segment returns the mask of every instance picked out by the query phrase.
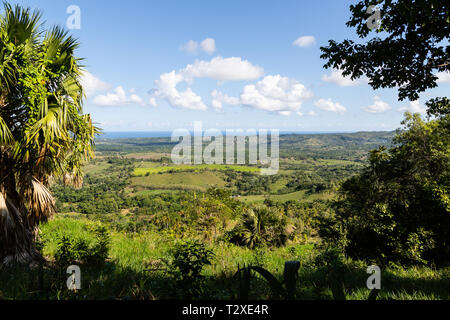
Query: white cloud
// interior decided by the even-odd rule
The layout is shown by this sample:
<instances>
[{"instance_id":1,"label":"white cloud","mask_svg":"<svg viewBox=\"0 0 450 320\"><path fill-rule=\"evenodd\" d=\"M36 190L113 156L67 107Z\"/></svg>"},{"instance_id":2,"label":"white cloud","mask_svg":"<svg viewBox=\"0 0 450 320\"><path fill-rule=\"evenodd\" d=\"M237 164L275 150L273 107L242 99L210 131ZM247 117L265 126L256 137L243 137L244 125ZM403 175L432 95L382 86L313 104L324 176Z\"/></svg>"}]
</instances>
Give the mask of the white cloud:
<instances>
[{"instance_id":1,"label":"white cloud","mask_svg":"<svg viewBox=\"0 0 450 320\"><path fill-rule=\"evenodd\" d=\"M232 105L238 105L240 104L240 100L236 97L232 97L222 93L222 92L215 90L211 92L211 97L212 95L213 99L211 103L214 109L222 109L223 105L223 104Z\"/></svg>"},{"instance_id":2,"label":"white cloud","mask_svg":"<svg viewBox=\"0 0 450 320\"><path fill-rule=\"evenodd\" d=\"M306 87L294 79L290 79L279 75L270 75L253 85L249 85L245 86L241 95L240 96L240 101L243 105L271 112L275 112L286 116L288 112L299 112L303 101L312 97L312 95L306 88Z\"/></svg>"},{"instance_id":3,"label":"white cloud","mask_svg":"<svg viewBox=\"0 0 450 320\"><path fill-rule=\"evenodd\" d=\"M94 94L99 91L105 91L110 89L111 85L105 82L104 82L94 75L87 71L84 71L84 72L81 78L81 83L83 88L85 92L88 97Z\"/></svg>"},{"instance_id":4,"label":"white cloud","mask_svg":"<svg viewBox=\"0 0 450 320\"><path fill-rule=\"evenodd\" d=\"M151 96L149 100L149 104L150 106L157 107L158 105L155 97L153 96Z\"/></svg>"},{"instance_id":5,"label":"white cloud","mask_svg":"<svg viewBox=\"0 0 450 320\"><path fill-rule=\"evenodd\" d=\"M398 109L398 111L404 112L408 111L414 113L418 113L425 114L427 110L426 109L425 107L421 105L419 100L415 100L417 101L411 101L409 106L406 106Z\"/></svg>"},{"instance_id":6,"label":"white cloud","mask_svg":"<svg viewBox=\"0 0 450 320\"><path fill-rule=\"evenodd\" d=\"M180 50L185 51L192 54L196 54L198 50L199 49L200 49L208 54L212 54L216 51L215 40L212 38L205 38L200 44L196 41L192 40L190 40L186 43L180 46Z\"/></svg>"},{"instance_id":7,"label":"white cloud","mask_svg":"<svg viewBox=\"0 0 450 320\"><path fill-rule=\"evenodd\" d=\"M374 104L371 105L364 108L363 109L368 112L373 113L380 113L385 112L391 109L391 107L385 102L381 100L378 96L374 96Z\"/></svg>"},{"instance_id":8,"label":"white cloud","mask_svg":"<svg viewBox=\"0 0 450 320\"><path fill-rule=\"evenodd\" d=\"M193 64L189 64L181 72L187 79L196 77L199 78L208 78L220 81L254 80L260 78L264 72L263 68L253 65L247 60L243 60L239 57L223 58L219 56L214 58L210 61L197 61Z\"/></svg>"},{"instance_id":9,"label":"white cloud","mask_svg":"<svg viewBox=\"0 0 450 320\"><path fill-rule=\"evenodd\" d=\"M117 86L112 93L110 92L103 95L98 95L94 97L93 102L98 105L103 106L117 106L129 104L134 104L145 105L144 101L138 95L134 94L135 90L134 87L128 91L132 94L128 97L125 91L122 86ZM88 98L89 97L100 91L106 91L111 89L111 85L101 80L87 71L85 71L81 79L81 83L86 94Z\"/></svg>"},{"instance_id":10,"label":"white cloud","mask_svg":"<svg viewBox=\"0 0 450 320\"><path fill-rule=\"evenodd\" d=\"M156 107L156 98L162 98L166 100L171 106L176 107L189 109L194 110L205 110L207 109L206 105L202 102L202 98L192 91L191 88L188 88L184 91L180 92L177 88L177 86L180 82L185 81L183 75L172 71L173 72L162 74L160 77L160 79L155 81L156 89L153 90L152 95L150 99L150 104Z\"/></svg>"},{"instance_id":11,"label":"white cloud","mask_svg":"<svg viewBox=\"0 0 450 320\"><path fill-rule=\"evenodd\" d=\"M104 95L99 95L94 98L93 102L98 105L103 106L120 106L130 104L135 104L144 105L143 101L138 95L132 94L129 98L122 86L118 86L113 92L108 93Z\"/></svg>"},{"instance_id":12,"label":"white cloud","mask_svg":"<svg viewBox=\"0 0 450 320\"><path fill-rule=\"evenodd\" d=\"M450 72L438 72L436 75L438 78L437 82L440 83L449 83L450 81Z\"/></svg>"},{"instance_id":13,"label":"white cloud","mask_svg":"<svg viewBox=\"0 0 450 320\"><path fill-rule=\"evenodd\" d=\"M332 69L331 74L327 75L323 75L322 78L323 81L337 84L342 87L346 87L353 86L351 87L357 86L366 81L366 77L354 80L353 80L349 77L345 77L342 75L342 71L337 69Z\"/></svg>"},{"instance_id":14,"label":"white cloud","mask_svg":"<svg viewBox=\"0 0 450 320\"><path fill-rule=\"evenodd\" d=\"M314 105L320 109L327 111L339 113L342 113L347 111L347 109L342 105L340 103L334 102L330 99L326 100L324 99L320 99L316 101L315 100ZM315 115L315 113L310 111L310 115Z\"/></svg>"},{"instance_id":15,"label":"white cloud","mask_svg":"<svg viewBox=\"0 0 450 320\"><path fill-rule=\"evenodd\" d=\"M308 47L313 45L316 44L316 40L314 36L304 36L297 38L293 43L294 46L303 47Z\"/></svg>"},{"instance_id":16,"label":"white cloud","mask_svg":"<svg viewBox=\"0 0 450 320\"><path fill-rule=\"evenodd\" d=\"M174 71L167 73L161 75L159 80L155 81L156 89L151 90L150 105L157 106L156 98L160 98L165 99L169 104L175 107L197 110L203 110L207 109L201 98L189 88L182 92L178 91L177 85L182 82L190 84L194 78L207 78L220 81L252 80L261 77L264 71L261 67L252 65L249 61L243 60L239 57L225 58L217 57L209 61L197 61L193 64L189 64L183 69L178 72ZM212 106L216 109L221 109L223 104L238 104L238 98L229 97L216 91L216 97L213 96Z\"/></svg>"},{"instance_id":17,"label":"white cloud","mask_svg":"<svg viewBox=\"0 0 450 320\"><path fill-rule=\"evenodd\" d=\"M197 52L198 47L198 43L196 41L190 40L186 43L184 44L179 48L183 51L185 51L189 53L194 54Z\"/></svg>"},{"instance_id":18,"label":"white cloud","mask_svg":"<svg viewBox=\"0 0 450 320\"><path fill-rule=\"evenodd\" d=\"M141 97L137 96L136 94L132 94L129 99L130 103L136 103L134 104L144 105L144 102Z\"/></svg>"},{"instance_id":19,"label":"white cloud","mask_svg":"<svg viewBox=\"0 0 450 320\"><path fill-rule=\"evenodd\" d=\"M211 38L206 38L206 39L202 41L200 45L203 51L209 54L210 54L214 53L216 49L215 44L215 40Z\"/></svg>"}]
</instances>

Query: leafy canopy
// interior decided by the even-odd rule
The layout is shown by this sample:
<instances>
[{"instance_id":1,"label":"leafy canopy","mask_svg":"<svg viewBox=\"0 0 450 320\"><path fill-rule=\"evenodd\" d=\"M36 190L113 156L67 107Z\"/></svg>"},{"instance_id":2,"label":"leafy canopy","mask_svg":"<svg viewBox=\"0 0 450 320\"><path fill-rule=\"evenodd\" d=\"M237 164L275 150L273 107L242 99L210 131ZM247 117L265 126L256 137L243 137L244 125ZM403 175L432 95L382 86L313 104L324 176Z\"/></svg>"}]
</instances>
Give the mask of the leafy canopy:
<instances>
[{"instance_id":1,"label":"leafy canopy","mask_svg":"<svg viewBox=\"0 0 450 320\"><path fill-rule=\"evenodd\" d=\"M344 182L340 191L340 199L335 202L335 218L324 220L320 234L327 240L344 248L345 252L354 257L380 261L399 261L409 263L425 263L432 262L445 264L450 261L450 233L450 102L447 97L430 99L427 103L428 122L419 115L407 113L402 130L398 130L393 146L389 149L382 147L371 152L368 166L359 174ZM362 44L348 39L340 43L330 40L328 47L322 47L322 58L327 59L326 68L334 67L342 70L344 75L354 79L366 74L373 89L398 87L399 100L407 99L417 100L420 93L437 86L436 72L450 72L450 48L448 44L450 29L450 17L449 2L442 0L387 0L383 1L365 0L349 7L353 15L347 23L347 27L356 27L357 35L364 40L371 34L366 22L369 17L367 10L370 5L378 5L382 15L379 28L375 32L377 36Z\"/></svg>"},{"instance_id":2,"label":"leafy canopy","mask_svg":"<svg viewBox=\"0 0 450 320\"><path fill-rule=\"evenodd\" d=\"M436 72L450 71L450 49L448 42L450 31L450 6L447 0L365 0L349 7L352 15L346 26L356 28L356 33L360 39L369 39L365 44L348 39L341 42L330 40L328 46L321 48L322 53L321 58L328 60L324 67L341 69L344 76L349 76L353 79L359 78L364 75L368 77L369 83L374 89L398 87L398 95L400 100L407 98L412 101L418 100L420 93L437 86L437 79ZM380 9L381 19L378 29L374 30L376 36L372 37L373 33L366 24L371 14L366 12L371 5L375 5Z\"/></svg>"}]
</instances>

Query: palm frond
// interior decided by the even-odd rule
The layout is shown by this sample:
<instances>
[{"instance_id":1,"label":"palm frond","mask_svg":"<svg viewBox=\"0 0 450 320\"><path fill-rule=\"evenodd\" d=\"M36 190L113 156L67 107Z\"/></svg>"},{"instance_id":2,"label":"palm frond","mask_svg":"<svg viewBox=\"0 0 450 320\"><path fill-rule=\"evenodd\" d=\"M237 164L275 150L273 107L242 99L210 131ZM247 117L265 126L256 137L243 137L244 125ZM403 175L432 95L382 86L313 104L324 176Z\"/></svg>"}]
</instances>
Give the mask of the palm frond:
<instances>
[{"instance_id":1,"label":"palm frond","mask_svg":"<svg viewBox=\"0 0 450 320\"><path fill-rule=\"evenodd\" d=\"M59 139L67 139L67 135L63 127L64 124L62 120L62 113L60 109L56 107L52 107L54 108L49 108L47 114L41 119L34 124L29 131L27 139L28 142L34 141L38 144L46 144L50 143L55 142Z\"/></svg>"},{"instance_id":2,"label":"palm frond","mask_svg":"<svg viewBox=\"0 0 450 320\"><path fill-rule=\"evenodd\" d=\"M0 228L2 235L5 239L10 237L10 232L16 228L17 221L20 221L20 214L15 206L8 206L7 204L6 191L0 191Z\"/></svg>"},{"instance_id":3,"label":"palm frond","mask_svg":"<svg viewBox=\"0 0 450 320\"><path fill-rule=\"evenodd\" d=\"M46 43L46 60L50 62L52 67L60 68L64 68L66 72L74 72L79 73L77 66L77 61L74 56L74 52L79 46L78 42L76 39L69 35L67 31L62 28L58 26L55 26L47 32L44 38L44 42Z\"/></svg>"},{"instance_id":4,"label":"palm frond","mask_svg":"<svg viewBox=\"0 0 450 320\"><path fill-rule=\"evenodd\" d=\"M10 145L13 141L14 140L11 132L7 125L1 116L0 117L0 147Z\"/></svg>"},{"instance_id":5,"label":"palm frond","mask_svg":"<svg viewBox=\"0 0 450 320\"><path fill-rule=\"evenodd\" d=\"M55 213L55 202L53 197L47 187L34 177L29 177L29 176L21 181L21 189L27 202L28 212L28 220L32 226L37 226L41 222L45 221Z\"/></svg>"},{"instance_id":6,"label":"palm frond","mask_svg":"<svg viewBox=\"0 0 450 320\"><path fill-rule=\"evenodd\" d=\"M42 16L41 12L37 10L31 11L31 8L24 8L16 4L14 8L8 3L4 2L4 15L1 21L1 26L7 33L10 40L14 42L16 46L23 45L31 46L36 43L39 33L39 29L42 25L40 21Z\"/></svg>"}]
</instances>

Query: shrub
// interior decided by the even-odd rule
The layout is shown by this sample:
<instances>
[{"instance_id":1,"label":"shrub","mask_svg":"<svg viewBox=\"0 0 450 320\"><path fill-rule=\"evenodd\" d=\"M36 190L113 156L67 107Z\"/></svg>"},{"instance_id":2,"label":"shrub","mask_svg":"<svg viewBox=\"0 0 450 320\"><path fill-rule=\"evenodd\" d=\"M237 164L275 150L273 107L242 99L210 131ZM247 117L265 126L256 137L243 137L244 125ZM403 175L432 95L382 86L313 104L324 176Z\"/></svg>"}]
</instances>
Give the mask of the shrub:
<instances>
[{"instance_id":1,"label":"shrub","mask_svg":"<svg viewBox=\"0 0 450 320\"><path fill-rule=\"evenodd\" d=\"M206 265L210 265L214 257L213 252L205 247L205 245L196 241L190 240L177 243L172 252L172 257L173 259L169 267L170 267L169 273L174 277L177 283L177 288L181 289L182 298L198 298L201 294L203 281L204 279L201 273L203 269Z\"/></svg>"},{"instance_id":2,"label":"shrub","mask_svg":"<svg viewBox=\"0 0 450 320\"><path fill-rule=\"evenodd\" d=\"M108 230L105 227L101 226L94 229L93 230L96 240L94 244L90 245L86 239L80 238L71 239L67 236L63 235L58 241L56 252L54 256L56 265L63 269L70 265L78 263L81 264L91 264L98 265L104 263L108 256L110 243L110 239Z\"/></svg>"}]
</instances>

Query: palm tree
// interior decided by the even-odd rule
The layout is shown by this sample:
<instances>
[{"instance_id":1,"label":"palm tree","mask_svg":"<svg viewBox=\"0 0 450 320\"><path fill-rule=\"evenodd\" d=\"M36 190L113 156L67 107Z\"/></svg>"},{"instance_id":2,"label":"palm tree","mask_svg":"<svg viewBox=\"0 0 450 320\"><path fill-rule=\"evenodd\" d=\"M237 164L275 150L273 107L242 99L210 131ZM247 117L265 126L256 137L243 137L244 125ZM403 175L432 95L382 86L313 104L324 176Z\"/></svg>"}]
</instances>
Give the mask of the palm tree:
<instances>
[{"instance_id":1,"label":"palm tree","mask_svg":"<svg viewBox=\"0 0 450 320\"><path fill-rule=\"evenodd\" d=\"M262 221L254 210L250 209L244 213L242 219L242 226L243 230L242 235L244 244L250 248L254 248L257 244L261 242L262 238L261 231L261 223Z\"/></svg>"},{"instance_id":2,"label":"palm tree","mask_svg":"<svg viewBox=\"0 0 450 320\"><path fill-rule=\"evenodd\" d=\"M40 12L4 3L4 12L0 17L0 264L26 263L39 258L34 243L38 226L55 212L54 200L49 189L50 184L57 178L62 178L65 183L72 183L78 187L82 182L82 163L93 156L94 137L98 130L92 123L90 116L82 113L83 92L81 84L82 67L73 53L79 44L60 27L54 27L44 33Z\"/></svg>"},{"instance_id":3,"label":"palm tree","mask_svg":"<svg viewBox=\"0 0 450 320\"><path fill-rule=\"evenodd\" d=\"M275 209L260 205L255 205L244 213L241 221L242 239L245 245L251 248L264 243L271 245L283 245L286 240L285 225L286 227L286 220L279 216L279 215Z\"/></svg>"}]
</instances>

